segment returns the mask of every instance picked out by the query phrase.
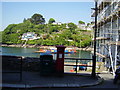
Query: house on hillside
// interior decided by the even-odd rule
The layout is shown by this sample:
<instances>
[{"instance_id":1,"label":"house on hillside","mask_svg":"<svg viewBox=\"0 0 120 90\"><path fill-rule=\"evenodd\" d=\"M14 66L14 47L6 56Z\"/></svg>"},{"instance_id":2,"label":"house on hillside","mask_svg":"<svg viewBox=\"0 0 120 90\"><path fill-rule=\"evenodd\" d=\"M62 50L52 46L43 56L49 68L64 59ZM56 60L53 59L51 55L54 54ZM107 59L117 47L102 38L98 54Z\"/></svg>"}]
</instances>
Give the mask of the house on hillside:
<instances>
[{"instance_id":1,"label":"house on hillside","mask_svg":"<svg viewBox=\"0 0 120 90\"><path fill-rule=\"evenodd\" d=\"M86 25L84 24L78 24L78 28L80 28L82 30L86 30Z\"/></svg>"},{"instance_id":2,"label":"house on hillside","mask_svg":"<svg viewBox=\"0 0 120 90\"><path fill-rule=\"evenodd\" d=\"M41 38L36 36L38 35L33 32L26 32L28 33L24 33L22 36L21 40L33 40L38 39Z\"/></svg>"},{"instance_id":3,"label":"house on hillside","mask_svg":"<svg viewBox=\"0 0 120 90\"><path fill-rule=\"evenodd\" d=\"M84 24L78 24L78 28L82 30L93 30L92 26L93 28L93 25L91 24L88 25Z\"/></svg>"},{"instance_id":4,"label":"house on hillside","mask_svg":"<svg viewBox=\"0 0 120 90\"><path fill-rule=\"evenodd\" d=\"M93 24L91 24L93 23L89 24L86 26L86 30L93 30Z\"/></svg>"},{"instance_id":5,"label":"house on hillside","mask_svg":"<svg viewBox=\"0 0 120 90\"><path fill-rule=\"evenodd\" d=\"M62 23L60 22L54 22L51 24L58 25L62 25Z\"/></svg>"}]
</instances>

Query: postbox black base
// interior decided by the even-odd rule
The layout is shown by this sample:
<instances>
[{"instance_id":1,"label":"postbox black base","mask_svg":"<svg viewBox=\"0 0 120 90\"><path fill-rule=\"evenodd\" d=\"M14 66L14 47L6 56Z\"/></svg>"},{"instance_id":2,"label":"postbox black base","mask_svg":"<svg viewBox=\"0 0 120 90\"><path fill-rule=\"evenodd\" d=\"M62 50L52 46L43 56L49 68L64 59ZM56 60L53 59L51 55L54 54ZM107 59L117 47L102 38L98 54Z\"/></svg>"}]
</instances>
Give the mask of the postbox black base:
<instances>
[{"instance_id":1,"label":"postbox black base","mask_svg":"<svg viewBox=\"0 0 120 90\"><path fill-rule=\"evenodd\" d=\"M61 77L65 76L64 75L64 72L63 71L59 71L59 73L57 70L56 75L56 76Z\"/></svg>"}]
</instances>

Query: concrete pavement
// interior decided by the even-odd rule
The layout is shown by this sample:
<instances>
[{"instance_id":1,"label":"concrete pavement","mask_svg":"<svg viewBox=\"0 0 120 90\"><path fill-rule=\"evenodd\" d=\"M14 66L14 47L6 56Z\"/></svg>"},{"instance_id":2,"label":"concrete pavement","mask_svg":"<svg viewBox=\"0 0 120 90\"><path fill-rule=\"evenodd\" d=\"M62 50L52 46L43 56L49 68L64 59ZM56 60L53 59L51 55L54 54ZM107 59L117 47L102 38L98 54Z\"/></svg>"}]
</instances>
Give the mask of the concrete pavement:
<instances>
[{"instance_id":1,"label":"concrete pavement","mask_svg":"<svg viewBox=\"0 0 120 90\"><path fill-rule=\"evenodd\" d=\"M75 73L65 73L63 77L53 76L40 76L40 73L38 72L23 72L22 80L20 83L19 78L19 74L15 73L17 74L9 73L3 73L3 84L2 82L1 87L10 88L40 88L47 87L45 88L49 87L48 88L52 87L50 88L55 87L78 87L80 88L93 86L101 84L103 81L103 79L102 78L98 76L94 78L90 76L92 75L89 73L85 73L81 71L82 72L76 75Z\"/></svg>"},{"instance_id":2,"label":"concrete pavement","mask_svg":"<svg viewBox=\"0 0 120 90\"><path fill-rule=\"evenodd\" d=\"M98 74L102 79L103 77L103 81L100 85L88 87L91 88L108 88L115 89L118 90L116 89L120 90L120 79L117 84L113 84L113 82L114 76L109 72L102 72Z\"/></svg>"}]
</instances>

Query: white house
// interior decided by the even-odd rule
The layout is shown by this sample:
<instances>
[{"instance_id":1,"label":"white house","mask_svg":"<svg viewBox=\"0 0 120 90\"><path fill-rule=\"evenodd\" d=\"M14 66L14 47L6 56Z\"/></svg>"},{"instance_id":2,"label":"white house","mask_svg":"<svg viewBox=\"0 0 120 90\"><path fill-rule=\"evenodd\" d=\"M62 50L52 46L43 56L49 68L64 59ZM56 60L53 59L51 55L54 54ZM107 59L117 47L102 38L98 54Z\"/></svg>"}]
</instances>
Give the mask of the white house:
<instances>
[{"instance_id":1,"label":"white house","mask_svg":"<svg viewBox=\"0 0 120 90\"><path fill-rule=\"evenodd\" d=\"M92 29L93 25L92 24L88 25L84 24L78 24L78 28L82 29L83 30L93 30L93 27Z\"/></svg>"},{"instance_id":2,"label":"white house","mask_svg":"<svg viewBox=\"0 0 120 90\"><path fill-rule=\"evenodd\" d=\"M54 22L51 24L57 25L61 25L63 23L59 22Z\"/></svg>"},{"instance_id":3,"label":"white house","mask_svg":"<svg viewBox=\"0 0 120 90\"><path fill-rule=\"evenodd\" d=\"M78 24L78 28L83 29L81 30L86 30L86 25L84 24Z\"/></svg>"},{"instance_id":4,"label":"white house","mask_svg":"<svg viewBox=\"0 0 120 90\"><path fill-rule=\"evenodd\" d=\"M21 40L33 40L38 39L41 38L36 36L38 35L33 32L26 32L28 33L24 33L22 36Z\"/></svg>"}]
</instances>

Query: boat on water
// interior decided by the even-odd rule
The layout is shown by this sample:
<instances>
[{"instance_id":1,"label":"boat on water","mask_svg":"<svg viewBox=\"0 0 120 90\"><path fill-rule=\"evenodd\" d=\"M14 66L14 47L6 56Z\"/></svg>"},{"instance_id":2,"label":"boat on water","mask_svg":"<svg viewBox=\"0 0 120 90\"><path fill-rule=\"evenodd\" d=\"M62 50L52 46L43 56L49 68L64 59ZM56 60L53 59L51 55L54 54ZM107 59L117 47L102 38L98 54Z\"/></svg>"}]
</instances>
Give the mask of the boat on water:
<instances>
[{"instance_id":1,"label":"boat on water","mask_svg":"<svg viewBox=\"0 0 120 90\"><path fill-rule=\"evenodd\" d=\"M35 53L45 53L47 51L43 49L38 50L40 51L35 51Z\"/></svg>"},{"instance_id":2,"label":"boat on water","mask_svg":"<svg viewBox=\"0 0 120 90\"><path fill-rule=\"evenodd\" d=\"M47 50L41 49L39 51L35 51L35 53L48 53L57 54L57 49L51 49ZM65 49L65 54L72 54L78 52L74 49Z\"/></svg>"}]
</instances>

